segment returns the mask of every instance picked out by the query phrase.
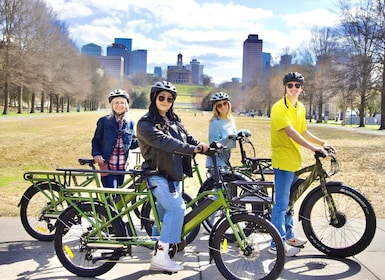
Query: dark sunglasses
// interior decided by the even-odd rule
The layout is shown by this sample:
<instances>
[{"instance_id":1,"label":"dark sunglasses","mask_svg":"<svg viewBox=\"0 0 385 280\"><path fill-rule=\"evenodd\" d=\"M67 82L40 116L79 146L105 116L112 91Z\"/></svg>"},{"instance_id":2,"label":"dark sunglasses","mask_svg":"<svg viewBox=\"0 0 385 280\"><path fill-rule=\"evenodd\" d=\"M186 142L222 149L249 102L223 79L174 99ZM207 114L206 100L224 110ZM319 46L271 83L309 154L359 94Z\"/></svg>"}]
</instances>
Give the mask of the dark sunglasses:
<instances>
[{"instance_id":1,"label":"dark sunglasses","mask_svg":"<svg viewBox=\"0 0 385 280\"><path fill-rule=\"evenodd\" d=\"M222 103L217 103L216 107L219 109L223 107L221 106L227 106L228 104L228 102L224 102Z\"/></svg>"},{"instance_id":2,"label":"dark sunglasses","mask_svg":"<svg viewBox=\"0 0 385 280\"><path fill-rule=\"evenodd\" d=\"M175 100L171 97L166 98L165 96L159 95L158 98L159 101L162 102L166 100L167 100L168 103L173 103L174 101Z\"/></svg>"},{"instance_id":3,"label":"dark sunglasses","mask_svg":"<svg viewBox=\"0 0 385 280\"><path fill-rule=\"evenodd\" d=\"M298 89L302 86L301 85L300 83L296 83L294 84L288 83L287 86L289 89L293 88L293 86L296 86L294 87Z\"/></svg>"}]
</instances>

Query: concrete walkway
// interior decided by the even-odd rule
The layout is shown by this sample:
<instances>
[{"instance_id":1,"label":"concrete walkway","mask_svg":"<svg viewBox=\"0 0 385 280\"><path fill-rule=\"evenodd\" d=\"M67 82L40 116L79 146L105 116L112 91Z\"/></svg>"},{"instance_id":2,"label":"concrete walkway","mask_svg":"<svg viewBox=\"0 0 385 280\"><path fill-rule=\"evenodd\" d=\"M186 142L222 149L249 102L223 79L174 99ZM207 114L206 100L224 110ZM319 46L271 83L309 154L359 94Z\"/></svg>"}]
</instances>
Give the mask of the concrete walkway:
<instances>
[{"instance_id":1,"label":"concrete walkway","mask_svg":"<svg viewBox=\"0 0 385 280\"><path fill-rule=\"evenodd\" d=\"M366 280L385 279L385 219L379 220L375 237L370 246L363 252L353 257L342 259L329 258L313 248L311 244L306 244L304 249L295 257L287 258L284 270L280 279L313 279L320 280L343 279ZM41 242L30 237L24 230L18 217L0 217L0 273L1 279L86 279L74 275L62 267L56 256L52 242ZM210 280L223 279L214 263L208 264L208 236L202 228L200 234L196 240L186 248L184 253L178 253L174 259L185 267L184 270L172 275L152 272L148 270L151 257L151 251L144 248L133 248L134 257L121 259L125 263L119 263L107 273L100 276L95 279L140 279L169 280L173 279L198 280ZM296 232L301 233L299 227Z\"/></svg>"}]
</instances>

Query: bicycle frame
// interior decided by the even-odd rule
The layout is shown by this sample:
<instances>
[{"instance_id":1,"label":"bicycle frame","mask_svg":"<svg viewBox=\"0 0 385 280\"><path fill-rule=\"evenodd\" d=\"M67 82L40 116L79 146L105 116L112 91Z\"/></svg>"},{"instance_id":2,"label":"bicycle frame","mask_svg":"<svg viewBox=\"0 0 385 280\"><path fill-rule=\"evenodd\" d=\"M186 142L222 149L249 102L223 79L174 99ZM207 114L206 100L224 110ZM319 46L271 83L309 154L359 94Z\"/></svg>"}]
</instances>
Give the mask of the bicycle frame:
<instances>
[{"instance_id":1,"label":"bicycle frame","mask_svg":"<svg viewBox=\"0 0 385 280\"><path fill-rule=\"evenodd\" d=\"M249 130L242 129L238 131L237 135L230 137L234 140L237 141L240 149L241 159L241 165L233 166L232 167L229 161L228 164L231 168L231 170L237 172L241 173L254 180L256 179L262 181L266 181L266 175L270 175L274 174L274 173L271 167L271 158L257 158L254 146L252 142L250 141L249 137L252 135ZM252 156L248 156L246 153L245 144L250 145L252 150ZM257 178L253 175L258 175L259 177Z\"/></svg>"},{"instance_id":2,"label":"bicycle frame","mask_svg":"<svg viewBox=\"0 0 385 280\"><path fill-rule=\"evenodd\" d=\"M300 177L302 174L309 173L305 178L299 178L292 188L289 203L288 209L290 210L298 199L309 189L314 182L318 179L320 180L320 187L322 191L323 195L327 202L329 212L333 221L337 220L336 213L336 206L332 196L330 196L327 190L326 185L327 185L326 178L330 177L324 168L320 159L322 157L326 157L323 154L316 152L314 156L315 160L316 160L315 164L310 165L303 168L295 172L295 177ZM336 159L331 154L332 158L332 163L336 163Z\"/></svg>"},{"instance_id":3,"label":"bicycle frame","mask_svg":"<svg viewBox=\"0 0 385 280\"><path fill-rule=\"evenodd\" d=\"M114 244L118 244L126 246L133 245L146 245L144 246L154 245L155 241L151 239L141 240L135 228L131 212L148 200L151 206L157 227L161 230L161 225L156 209L155 200L151 191L145 190L98 188L88 188L66 187L62 190L65 195L65 200L78 211L80 216L84 217L87 221L95 227L95 230L89 233L91 236L97 233L101 240L93 240L92 243ZM186 204L186 208L190 208L200 200L205 198L209 200L209 204L200 204L197 210L193 209L190 215L186 214L186 222L183 227L182 233L182 237L186 236L187 234L213 213L222 207L226 209L226 217L229 223L232 224L230 217L230 204L221 186L215 190L204 192ZM102 238L102 231L110 226L112 222L117 219L121 219L126 222L131 238L123 241L121 236L116 238L120 240L106 240ZM109 220L102 223L95 217L92 217L82 212L79 206L82 203L86 203L91 204L94 210L95 205L101 205L108 211ZM69 177L74 176L71 172L80 172L80 169L59 169L66 173ZM129 171L121 171L126 174L130 174L135 178L140 171L134 170ZM118 200L122 202L123 207L118 207L113 197L120 196ZM136 181L146 181L142 177ZM214 200L208 198L209 196L217 198Z\"/></svg>"}]
</instances>

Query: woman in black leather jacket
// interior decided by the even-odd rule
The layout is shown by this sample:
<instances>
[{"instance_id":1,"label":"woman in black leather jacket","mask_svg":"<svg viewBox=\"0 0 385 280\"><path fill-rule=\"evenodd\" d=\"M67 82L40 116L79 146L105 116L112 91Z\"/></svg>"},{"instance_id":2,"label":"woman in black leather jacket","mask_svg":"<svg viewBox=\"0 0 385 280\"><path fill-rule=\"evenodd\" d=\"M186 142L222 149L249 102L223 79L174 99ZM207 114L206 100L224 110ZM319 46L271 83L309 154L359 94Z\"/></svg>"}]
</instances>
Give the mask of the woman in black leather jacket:
<instances>
[{"instance_id":1,"label":"woman in black leather jacket","mask_svg":"<svg viewBox=\"0 0 385 280\"><path fill-rule=\"evenodd\" d=\"M163 271L176 272L184 268L172 261L169 257L168 252L170 244L181 242L181 233L184 219L185 205L182 196L182 182L184 175L192 176L191 163L191 159L195 153L204 152L208 149L207 145L198 141L191 136L183 126L180 119L173 111L173 105L177 95L176 88L170 83L165 81L155 83L151 89L151 103L148 112L137 122L137 135L139 145L143 159L142 169L153 170L157 170L159 174L148 177L148 183L153 193L157 200L157 209L162 225L160 237L154 252L150 269Z\"/></svg>"}]
</instances>

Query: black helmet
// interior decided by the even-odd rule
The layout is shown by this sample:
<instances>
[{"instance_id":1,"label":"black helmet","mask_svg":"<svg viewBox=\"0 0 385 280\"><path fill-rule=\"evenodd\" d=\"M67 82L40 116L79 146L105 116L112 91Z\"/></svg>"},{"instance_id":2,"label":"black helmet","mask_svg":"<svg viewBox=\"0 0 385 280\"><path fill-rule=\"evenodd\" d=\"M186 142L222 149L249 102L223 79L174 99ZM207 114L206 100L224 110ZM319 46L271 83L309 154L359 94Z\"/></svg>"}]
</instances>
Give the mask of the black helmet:
<instances>
[{"instance_id":1,"label":"black helmet","mask_svg":"<svg viewBox=\"0 0 385 280\"><path fill-rule=\"evenodd\" d=\"M301 73L295 72L290 72L286 74L283 79L283 85L285 85L289 82L298 82L302 84L304 83L304 78Z\"/></svg>"},{"instance_id":2,"label":"black helmet","mask_svg":"<svg viewBox=\"0 0 385 280\"><path fill-rule=\"evenodd\" d=\"M164 90L170 92L175 100L177 96L177 92L176 88L171 82L163 81L161 82L156 82L151 88L151 92L150 97L151 101L156 97L156 93Z\"/></svg>"},{"instance_id":3,"label":"black helmet","mask_svg":"<svg viewBox=\"0 0 385 280\"><path fill-rule=\"evenodd\" d=\"M108 100L110 104L112 100L116 97L122 97L126 98L126 99L129 104L129 94L124 90L120 89L117 89L113 90L113 91L109 93Z\"/></svg>"},{"instance_id":4,"label":"black helmet","mask_svg":"<svg viewBox=\"0 0 385 280\"><path fill-rule=\"evenodd\" d=\"M229 95L227 93L223 92L217 92L215 93L211 96L210 101L212 105L214 104L218 101L225 100L229 100Z\"/></svg>"}]
</instances>

